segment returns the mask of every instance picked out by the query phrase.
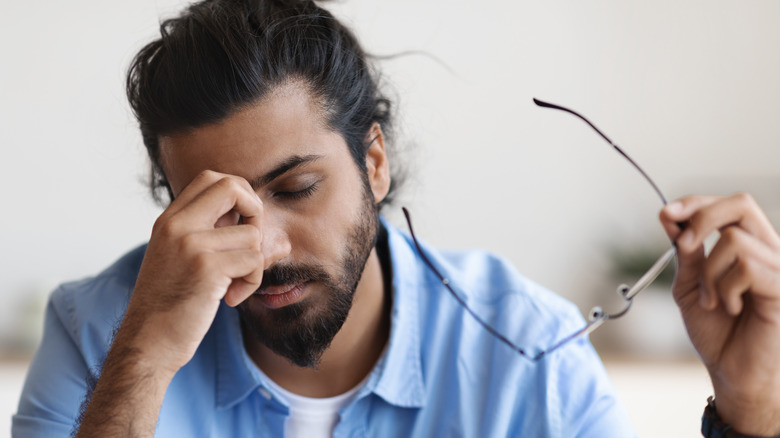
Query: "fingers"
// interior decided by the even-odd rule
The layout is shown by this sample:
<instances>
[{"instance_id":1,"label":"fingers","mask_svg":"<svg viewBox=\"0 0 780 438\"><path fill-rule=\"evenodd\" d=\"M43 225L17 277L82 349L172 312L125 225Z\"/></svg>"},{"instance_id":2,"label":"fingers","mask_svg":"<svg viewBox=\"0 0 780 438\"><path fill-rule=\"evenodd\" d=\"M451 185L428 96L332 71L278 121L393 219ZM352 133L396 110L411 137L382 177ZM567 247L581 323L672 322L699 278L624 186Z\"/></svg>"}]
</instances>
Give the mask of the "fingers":
<instances>
[{"instance_id":1,"label":"fingers","mask_svg":"<svg viewBox=\"0 0 780 438\"><path fill-rule=\"evenodd\" d=\"M235 225L237 226L225 227L212 230L195 232L182 237L180 247L181 253L193 253L201 251L208 251L212 252L225 251L244 249L257 249L261 247L262 237L260 231L257 227L250 225Z\"/></svg>"},{"instance_id":2,"label":"fingers","mask_svg":"<svg viewBox=\"0 0 780 438\"><path fill-rule=\"evenodd\" d=\"M700 288L700 269L703 265L706 259L703 247L698 250L688 254L677 253L677 270L675 278L673 294L676 302L683 307L689 307L696 304L704 306L707 302L702 299L701 295L705 292L702 284Z\"/></svg>"},{"instance_id":3,"label":"fingers","mask_svg":"<svg viewBox=\"0 0 780 438\"><path fill-rule=\"evenodd\" d=\"M210 266L214 266L224 277L232 279L243 278L252 284L256 283L256 287L259 287L259 281L262 276L262 269L259 279L255 273L258 269L258 266L262 266L262 254L259 249L243 249L214 254L207 258L206 264Z\"/></svg>"},{"instance_id":4,"label":"fingers","mask_svg":"<svg viewBox=\"0 0 780 438\"><path fill-rule=\"evenodd\" d=\"M780 247L780 239L767 218L753 199L748 194L738 194L722 198L697 196L684 198L673 203L662 210L661 219L668 234L674 237L679 249L683 252L689 252L700 246L709 235L730 225L735 225L743 229L760 240L776 247ZM675 233L672 222L688 222L686 229L681 233Z\"/></svg>"},{"instance_id":5,"label":"fingers","mask_svg":"<svg viewBox=\"0 0 780 438\"><path fill-rule=\"evenodd\" d=\"M224 284L222 294L229 305L234 306L243 301L257 289L262 279L263 270L273 263L286 256L291 250L289 241L282 230L274 226L267 230L263 220L264 213L262 202L245 178L211 171L203 171L177 195L175 200L158 219L153 232L164 247L181 249L179 254L195 254L217 252L232 252L237 254L245 250L259 250L261 254L260 262L248 271L238 274L225 271L216 272L210 271L224 282L228 275L229 284ZM202 265L203 271L209 271ZM268 240L264 237L268 233Z\"/></svg>"},{"instance_id":6,"label":"fingers","mask_svg":"<svg viewBox=\"0 0 780 438\"><path fill-rule=\"evenodd\" d=\"M263 273L263 255L259 248L252 248L218 252L201 252L192 258L190 262L195 276L194 281L209 292L210 298L217 301L222 299L233 284L238 283L244 285L239 292L246 293L250 288L253 293L260 285ZM210 283L214 287L207 287Z\"/></svg>"},{"instance_id":7,"label":"fingers","mask_svg":"<svg viewBox=\"0 0 780 438\"><path fill-rule=\"evenodd\" d=\"M265 269L265 258L260 246L257 229L249 224L236 227L224 228L208 232L198 237L203 245L216 245L217 249L213 252L200 252L201 256L195 264L195 270L206 278L220 278L227 282L227 287L224 286L215 290L215 299L225 299L226 304L233 306L240 304L260 287ZM220 241L221 237L225 239L230 248L222 245ZM251 236L245 240L256 242L248 244L241 239L247 236Z\"/></svg>"},{"instance_id":8,"label":"fingers","mask_svg":"<svg viewBox=\"0 0 780 438\"><path fill-rule=\"evenodd\" d=\"M231 211L235 211L244 219L245 223L255 223L262 215L262 203L244 180L234 177L225 177L220 179L197 195L191 202L180 210L177 215L184 217L183 221L193 227L204 228L212 228L220 218Z\"/></svg>"},{"instance_id":9,"label":"fingers","mask_svg":"<svg viewBox=\"0 0 780 438\"><path fill-rule=\"evenodd\" d=\"M703 297L702 306L708 309L713 309L719 300L723 301L728 312L733 315L737 314L742 309L742 294L749 290L753 279L758 278L756 268L762 266L771 266L777 264L776 256L770 247L738 227L732 226L723 230L719 240L713 249L702 269Z\"/></svg>"},{"instance_id":10,"label":"fingers","mask_svg":"<svg viewBox=\"0 0 780 438\"><path fill-rule=\"evenodd\" d=\"M235 276L229 287L228 287L224 296L224 302L233 308L245 300L255 292L259 288L262 281L264 270L264 257L260 251L250 250L251 254L247 254L245 262L248 263L239 271L250 270L247 274L240 277Z\"/></svg>"},{"instance_id":11,"label":"fingers","mask_svg":"<svg viewBox=\"0 0 780 438\"><path fill-rule=\"evenodd\" d=\"M263 205L246 180L240 177L204 171L180 192L172 203L155 222L126 315L131 320L143 321L151 336L144 337L143 346L172 369L178 369L191 358L213 321L222 300L233 306L244 300L260 286L266 261L262 248L263 232L261 225Z\"/></svg>"},{"instance_id":12,"label":"fingers","mask_svg":"<svg viewBox=\"0 0 780 438\"><path fill-rule=\"evenodd\" d=\"M733 316L739 315L743 308L743 296L750 290L752 274L755 271L754 262L747 260L740 260L731 266L725 274L717 281L716 292L724 304L725 311Z\"/></svg>"},{"instance_id":13,"label":"fingers","mask_svg":"<svg viewBox=\"0 0 780 438\"><path fill-rule=\"evenodd\" d=\"M675 201L664 207L660 212L659 217L666 232L672 241L676 241L683 231L678 224L689 221L691 215L702 208L715 202L718 199L714 197L696 196L690 196Z\"/></svg>"},{"instance_id":14,"label":"fingers","mask_svg":"<svg viewBox=\"0 0 780 438\"><path fill-rule=\"evenodd\" d=\"M700 270L706 258L703 245L693 250L683 251L678 247L677 259L678 267L675 279L674 296L677 303L682 306L689 307L697 304L702 305L708 303L704 288L700 286ZM659 218L668 236L674 243L683 231L677 224L687 221L693 211L715 202L716 198L711 197L693 196L673 202L660 211Z\"/></svg>"},{"instance_id":15,"label":"fingers","mask_svg":"<svg viewBox=\"0 0 780 438\"><path fill-rule=\"evenodd\" d=\"M248 281L244 278L233 280L225 295L224 300L227 305L231 307L237 306L251 296L258 288L260 283L252 281ZM262 278L262 270L260 270L260 275Z\"/></svg>"},{"instance_id":16,"label":"fingers","mask_svg":"<svg viewBox=\"0 0 780 438\"><path fill-rule=\"evenodd\" d=\"M221 217L233 211L246 218L245 223L253 222L262 215L262 203L246 180L236 176L224 174L207 170L198 175L190 184L185 187L161 216L163 221L175 216L179 216L183 214L187 217L198 218L189 225L200 227L212 227Z\"/></svg>"},{"instance_id":17,"label":"fingers","mask_svg":"<svg viewBox=\"0 0 780 438\"><path fill-rule=\"evenodd\" d=\"M780 269L776 266L772 266L761 263L755 259L747 258L737 260L723 276L716 282L716 290L723 301L727 312L733 316L740 314L743 310L745 299L749 295L755 304L754 309L755 314L761 317L766 321L777 323L777 308L780 307L778 292L780 285Z\"/></svg>"},{"instance_id":18,"label":"fingers","mask_svg":"<svg viewBox=\"0 0 780 438\"><path fill-rule=\"evenodd\" d=\"M246 180L236 176L204 171L184 189L178 198L184 205L174 212L185 223L184 227L190 226L207 229L204 231L187 235L188 240L204 251L216 251L227 252L226 256L220 259L222 263L234 264L229 267L223 265L222 274L233 280L224 292L224 301L231 306L238 305L255 292L261 283L265 266L265 258L262 250L263 230L262 223L263 207L260 199ZM220 263L215 262L218 268Z\"/></svg>"},{"instance_id":19,"label":"fingers","mask_svg":"<svg viewBox=\"0 0 780 438\"><path fill-rule=\"evenodd\" d=\"M778 276L780 272L780 239L771 224L752 198L744 193L724 198L695 196L684 198L669 205L659 215L667 234L677 243L679 266L677 282L683 285L683 293L691 294L698 290L700 306L707 310L714 310L721 302L728 314L737 315L743 310L745 294L749 293L756 298L780 296ZM703 240L716 231L720 231L720 238L707 258L703 252ZM687 222L685 230L680 230L675 223L683 221Z\"/></svg>"}]
</instances>

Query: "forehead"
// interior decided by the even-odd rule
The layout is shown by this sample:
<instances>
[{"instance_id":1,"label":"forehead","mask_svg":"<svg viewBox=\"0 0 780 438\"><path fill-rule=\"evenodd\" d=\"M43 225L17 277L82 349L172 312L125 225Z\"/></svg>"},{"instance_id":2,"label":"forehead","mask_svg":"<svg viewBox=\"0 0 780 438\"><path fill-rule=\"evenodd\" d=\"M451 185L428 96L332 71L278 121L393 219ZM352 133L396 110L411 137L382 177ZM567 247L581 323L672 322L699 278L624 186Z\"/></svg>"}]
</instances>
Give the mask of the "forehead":
<instances>
[{"instance_id":1,"label":"forehead","mask_svg":"<svg viewBox=\"0 0 780 438\"><path fill-rule=\"evenodd\" d=\"M159 142L161 162L173 190L177 193L202 170L211 170L249 178L273 168L276 164L296 155L321 155L325 157L344 154L349 156L345 141L339 133L329 129L320 106L312 97L304 86L294 83L279 86L258 102L240 110L219 123L204 126L185 133L161 137Z\"/></svg>"}]
</instances>

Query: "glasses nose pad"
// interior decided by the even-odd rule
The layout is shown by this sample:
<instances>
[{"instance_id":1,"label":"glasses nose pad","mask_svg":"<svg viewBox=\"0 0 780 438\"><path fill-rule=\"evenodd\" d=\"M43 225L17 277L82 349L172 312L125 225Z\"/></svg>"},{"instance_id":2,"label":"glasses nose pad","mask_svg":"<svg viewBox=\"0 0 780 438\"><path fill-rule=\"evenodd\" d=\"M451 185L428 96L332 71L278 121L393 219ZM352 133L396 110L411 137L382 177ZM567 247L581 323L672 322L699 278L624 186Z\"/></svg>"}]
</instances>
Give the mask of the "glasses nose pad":
<instances>
[{"instance_id":1,"label":"glasses nose pad","mask_svg":"<svg viewBox=\"0 0 780 438\"><path fill-rule=\"evenodd\" d=\"M589 314L588 318L590 322L592 322L602 318L604 315L603 309L601 307L597 306L593 308L592 308Z\"/></svg>"},{"instance_id":2,"label":"glasses nose pad","mask_svg":"<svg viewBox=\"0 0 780 438\"><path fill-rule=\"evenodd\" d=\"M630 291L630 287L626 284L622 284L617 287L617 294L623 298L626 298L629 291Z\"/></svg>"}]
</instances>

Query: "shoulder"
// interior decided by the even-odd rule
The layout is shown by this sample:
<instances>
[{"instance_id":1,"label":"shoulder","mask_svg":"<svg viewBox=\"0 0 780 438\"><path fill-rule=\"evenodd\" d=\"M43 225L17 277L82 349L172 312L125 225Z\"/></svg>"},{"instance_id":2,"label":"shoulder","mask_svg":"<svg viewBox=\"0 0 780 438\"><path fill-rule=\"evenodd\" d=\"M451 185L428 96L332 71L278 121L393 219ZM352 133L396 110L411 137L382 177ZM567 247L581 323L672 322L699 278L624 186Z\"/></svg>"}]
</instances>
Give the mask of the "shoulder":
<instances>
[{"instance_id":1,"label":"shoulder","mask_svg":"<svg viewBox=\"0 0 780 438\"><path fill-rule=\"evenodd\" d=\"M147 245L142 245L128 252L106 269L95 276L62 284L51 294L48 312L53 314L48 317L55 317L69 333L75 343L87 357L94 349L95 358L84 357L88 359L102 360L102 355L108 348L114 330L121 321L130 298Z\"/></svg>"},{"instance_id":2,"label":"shoulder","mask_svg":"<svg viewBox=\"0 0 780 438\"><path fill-rule=\"evenodd\" d=\"M51 295L46 311L43 337L29 368L17 412L13 419L13 436L66 436L73 425L88 385L100 366L110 345L114 330L123 317L145 249L143 246L128 253L104 271L93 277L59 286Z\"/></svg>"},{"instance_id":3,"label":"shoulder","mask_svg":"<svg viewBox=\"0 0 780 438\"><path fill-rule=\"evenodd\" d=\"M388 226L395 287L397 292L414 294L421 310L421 317L428 313L442 319L441 323L448 321L459 324L459 330L472 330L487 342L495 342L495 338L480 327L475 318L458 302L458 298L469 306L479 317L515 342L532 350L545 348L558 339L582 327L585 323L578 309L575 305L523 275L505 258L484 250L442 250L420 241L419 251L410 235ZM445 286L435 271L447 280L452 291Z\"/></svg>"},{"instance_id":4,"label":"shoulder","mask_svg":"<svg viewBox=\"0 0 780 438\"><path fill-rule=\"evenodd\" d=\"M596 352L586 338L579 338L536 363L523 357L482 325L480 319L505 339L532 356L547 349L583 327L585 322L576 306L519 273L512 263L504 258L483 250L444 251L420 242L421 255L409 236L394 229L390 234L396 292L396 304L409 314L416 310L421 362L432 409L442 408L444 412L458 412L467 417L478 406L495 405L490 423L475 422L475 435L508 434L516 430L535 436L565 436L569 432L579 436L632 436L631 429ZM434 270L447 279L452 291L445 286ZM429 260L434 269L429 268L423 257Z\"/></svg>"}]
</instances>

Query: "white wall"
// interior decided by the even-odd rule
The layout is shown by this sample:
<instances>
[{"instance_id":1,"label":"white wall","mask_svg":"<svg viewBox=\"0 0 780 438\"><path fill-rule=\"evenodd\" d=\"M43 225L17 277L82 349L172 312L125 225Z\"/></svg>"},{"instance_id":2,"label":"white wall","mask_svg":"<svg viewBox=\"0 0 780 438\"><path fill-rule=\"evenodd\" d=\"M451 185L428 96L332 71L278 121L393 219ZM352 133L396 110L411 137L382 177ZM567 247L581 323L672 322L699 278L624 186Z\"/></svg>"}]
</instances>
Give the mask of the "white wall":
<instances>
[{"instance_id":1,"label":"white wall","mask_svg":"<svg viewBox=\"0 0 780 438\"><path fill-rule=\"evenodd\" d=\"M776 1L662 0L651 2L560 0L515 1L353 0L331 6L355 28L368 50L381 55L420 49L432 56L405 56L382 64L401 101L402 145L414 142L410 157L416 172L405 195L422 237L446 247L484 247L511 258L524 273L587 307L600 299L594 293L612 294L606 249L618 243L665 242L655 218L660 202L639 177L581 122L568 115L535 107L530 98L540 97L582 111L640 162L670 197L696 191L723 193L746 189L754 191L776 220L780 213L779 186L780 138L780 3ZM142 183L146 169L141 141L123 94L123 75L133 53L155 35L159 16L169 16L183 4L172 0L119 2L76 0L68 2L4 2L0 16L0 141L2 149L0 236L0 331L6 339L22 322L18 308L55 283L97 272L129 248L144 241L157 213Z\"/></svg>"}]
</instances>

